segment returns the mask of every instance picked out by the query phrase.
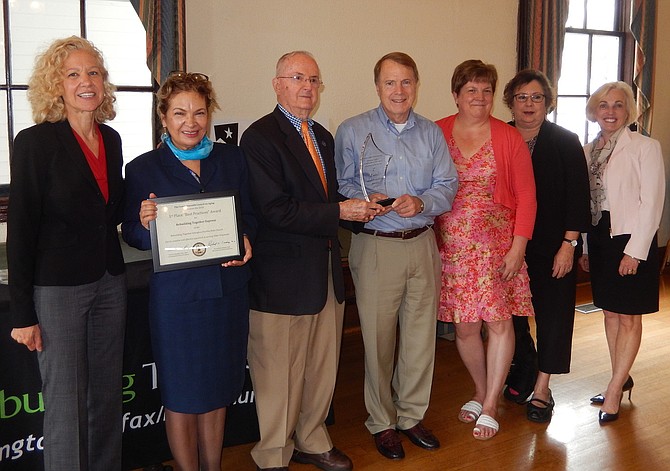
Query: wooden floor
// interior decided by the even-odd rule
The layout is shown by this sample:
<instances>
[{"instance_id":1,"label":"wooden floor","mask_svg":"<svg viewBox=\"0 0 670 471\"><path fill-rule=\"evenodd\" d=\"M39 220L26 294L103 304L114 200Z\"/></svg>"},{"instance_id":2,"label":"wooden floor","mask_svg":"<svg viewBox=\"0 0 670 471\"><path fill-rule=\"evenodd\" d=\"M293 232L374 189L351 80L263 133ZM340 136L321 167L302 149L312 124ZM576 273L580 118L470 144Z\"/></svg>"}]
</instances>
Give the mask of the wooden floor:
<instances>
[{"instance_id":1,"label":"wooden floor","mask_svg":"<svg viewBox=\"0 0 670 471\"><path fill-rule=\"evenodd\" d=\"M421 449L404 440L406 459L393 462L379 455L364 425L367 416L363 401L363 348L360 332L353 328L344 335L340 368L334 403L336 423L329 428L334 444L350 456L356 470L378 471L487 470L670 470L670 291L670 275L664 275L661 286L661 312L644 317L642 346L632 371L635 382L631 402L624 398L619 421L600 427L597 418L598 408L589 404L588 398L604 389L611 372L600 311L590 314L576 313L572 373L553 377L552 388L556 404L553 420L548 424L535 424L525 419L525 408L500 398L499 411L500 433L489 441L483 442L472 439L472 425L460 423L456 418L460 406L470 399L473 387L453 342L438 338L432 400L424 422L441 440L441 449L432 452ZM223 470L254 470L255 466L249 454L252 444L224 448ZM578 291L578 304L591 302L589 286L584 284ZM316 470L310 466L291 463L292 471Z\"/></svg>"}]
</instances>

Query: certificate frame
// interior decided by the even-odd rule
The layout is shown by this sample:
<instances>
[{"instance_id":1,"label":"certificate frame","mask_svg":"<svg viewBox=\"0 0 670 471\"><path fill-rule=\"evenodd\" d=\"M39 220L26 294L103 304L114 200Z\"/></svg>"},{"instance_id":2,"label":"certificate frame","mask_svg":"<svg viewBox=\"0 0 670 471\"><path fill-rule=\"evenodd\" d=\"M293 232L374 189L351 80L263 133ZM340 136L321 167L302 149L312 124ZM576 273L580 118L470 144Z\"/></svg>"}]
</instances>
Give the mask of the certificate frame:
<instances>
[{"instance_id":1,"label":"certificate frame","mask_svg":"<svg viewBox=\"0 0 670 471\"><path fill-rule=\"evenodd\" d=\"M160 272L219 264L234 260L242 260L245 253L241 220L239 192L235 190L156 198L150 199L157 204L157 217L149 223L154 272Z\"/></svg>"}]
</instances>

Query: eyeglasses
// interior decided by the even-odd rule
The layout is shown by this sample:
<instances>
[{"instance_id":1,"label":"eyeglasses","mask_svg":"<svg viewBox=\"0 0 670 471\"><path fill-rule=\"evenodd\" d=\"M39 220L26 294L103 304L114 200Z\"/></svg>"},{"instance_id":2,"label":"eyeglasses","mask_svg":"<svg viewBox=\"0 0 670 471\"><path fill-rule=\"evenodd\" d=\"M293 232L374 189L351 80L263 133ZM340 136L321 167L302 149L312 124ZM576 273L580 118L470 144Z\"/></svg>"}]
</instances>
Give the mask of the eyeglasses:
<instances>
[{"instance_id":1,"label":"eyeglasses","mask_svg":"<svg viewBox=\"0 0 670 471\"><path fill-rule=\"evenodd\" d=\"M207 75L200 73L191 73L180 71L173 71L169 73L168 78L176 78L197 81L195 82L202 81L209 81L209 77Z\"/></svg>"},{"instance_id":2,"label":"eyeglasses","mask_svg":"<svg viewBox=\"0 0 670 471\"><path fill-rule=\"evenodd\" d=\"M525 103L530 98L532 102L536 103L540 103L544 101L546 95L542 94L534 94L530 95L525 93L521 93L513 96L516 101L521 103Z\"/></svg>"},{"instance_id":3,"label":"eyeglasses","mask_svg":"<svg viewBox=\"0 0 670 471\"><path fill-rule=\"evenodd\" d=\"M292 76L277 76L276 78L290 79L296 84L309 83L310 86L314 87L318 87L323 84L320 78L316 76L311 76L307 77L301 74L297 74Z\"/></svg>"}]
</instances>

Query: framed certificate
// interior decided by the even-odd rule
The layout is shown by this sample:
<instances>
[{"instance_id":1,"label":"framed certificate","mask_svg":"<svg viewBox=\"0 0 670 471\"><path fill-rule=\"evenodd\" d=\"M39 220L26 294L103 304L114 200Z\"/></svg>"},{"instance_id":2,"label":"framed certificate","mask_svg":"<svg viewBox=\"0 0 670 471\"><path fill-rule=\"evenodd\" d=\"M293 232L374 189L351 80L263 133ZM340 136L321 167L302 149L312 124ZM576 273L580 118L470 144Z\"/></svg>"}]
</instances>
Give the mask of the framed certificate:
<instances>
[{"instance_id":1,"label":"framed certificate","mask_svg":"<svg viewBox=\"0 0 670 471\"><path fill-rule=\"evenodd\" d=\"M157 203L157 218L150 222L150 231L154 272L158 272L218 264L232 260L242 260L245 253L241 224L239 196L238 191L227 191L151 199Z\"/></svg>"}]
</instances>

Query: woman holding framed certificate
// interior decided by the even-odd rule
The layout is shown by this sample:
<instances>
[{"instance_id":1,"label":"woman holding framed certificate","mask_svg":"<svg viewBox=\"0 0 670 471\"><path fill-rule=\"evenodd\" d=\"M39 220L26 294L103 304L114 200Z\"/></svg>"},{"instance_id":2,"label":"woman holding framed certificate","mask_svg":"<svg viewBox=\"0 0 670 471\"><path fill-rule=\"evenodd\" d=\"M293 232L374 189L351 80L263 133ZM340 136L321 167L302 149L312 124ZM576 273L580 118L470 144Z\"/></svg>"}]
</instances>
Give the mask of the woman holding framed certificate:
<instances>
[{"instance_id":1,"label":"woman holding framed certificate","mask_svg":"<svg viewBox=\"0 0 670 471\"><path fill-rule=\"evenodd\" d=\"M247 288L250 272L246 263L251 257L250 239L255 231L256 224L248 194L246 162L238 146L213 143L207 136L213 110L218 107L212 85L206 74L175 72L168 77L157 93L157 110L165 130L160 147L138 157L126 166L126 203L121 233L128 244L142 250L160 250L152 241L152 231L156 230L164 209L154 199L161 197L173 202L182 196L184 201L184 213L168 212L167 217L181 220L170 226L169 238L173 244L182 238L189 247L188 251L197 259L230 239L215 228L222 211L217 198L210 198L213 210L202 206L202 195L236 194L235 212L242 234L244 251L238 258L221 263L214 259L213 263L179 263L176 269L155 269L150 284L150 329L162 400L166 410L166 429L171 450L180 469L220 469L226 406L236 400L244 384L249 311ZM191 201L199 201L197 210L188 210Z\"/></svg>"}]
</instances>

